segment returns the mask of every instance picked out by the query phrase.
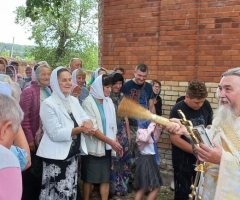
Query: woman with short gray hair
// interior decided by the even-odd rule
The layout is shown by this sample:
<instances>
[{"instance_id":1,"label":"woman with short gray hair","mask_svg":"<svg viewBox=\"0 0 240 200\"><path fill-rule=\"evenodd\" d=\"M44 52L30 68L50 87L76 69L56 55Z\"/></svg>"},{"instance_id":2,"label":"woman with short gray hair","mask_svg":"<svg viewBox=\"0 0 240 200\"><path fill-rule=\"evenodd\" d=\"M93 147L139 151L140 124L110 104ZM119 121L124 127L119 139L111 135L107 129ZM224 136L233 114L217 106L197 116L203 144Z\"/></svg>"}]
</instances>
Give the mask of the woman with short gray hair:
<instances>
[{"instance_id":1,"label":"woman with short gray hair","mask_svg":"<svg viewBox=\"0 0 240 200\"><path fill-rule=\"evenodd\" d=\"M1 137L0 144L0 186L1 190L0 195L0 199L21 199L22 189L21 172L18 160L10 151L9 149L12 144L19 129L21 121L23 118L23 113L20 107L16 101L12 98L6 95L0 94L0 131L1 129L0 136ZM1 134L5 132L7 134Z\"/></svg>"}]
</instances>

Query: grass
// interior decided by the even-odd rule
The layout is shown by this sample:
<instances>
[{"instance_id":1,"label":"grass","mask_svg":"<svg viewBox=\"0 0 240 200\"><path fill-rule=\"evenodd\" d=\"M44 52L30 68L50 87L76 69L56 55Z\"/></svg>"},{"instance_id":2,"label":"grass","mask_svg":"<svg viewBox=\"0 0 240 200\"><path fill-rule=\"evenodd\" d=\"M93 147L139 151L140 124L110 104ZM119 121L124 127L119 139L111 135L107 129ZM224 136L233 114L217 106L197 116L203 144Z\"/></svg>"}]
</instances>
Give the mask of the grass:
<instances>
[{"instance_id":1,"label":"grass","mask_svg":"<svg viewBox=\"0 0 240 200\"><path fill-rule=\"evenodd\" d=\"M157 198L155 199L158 200L173 200L174 198L174 192L169 189L169 187L165 186L164 185L161 189L161 190ZM129 194L125 197L121 197L122 200L134 200L135 193L130 193L132 194ZM147 197L142 198L145 200L146 198Z\"/></svg>"},{"instance_id":2,"label":"grass","mask_svg":"<svg viewBox=\"0 0 240 200\"><path fill-rule=\"evenodd\" d=\"M156 199L157 200L173 200L174 198L174 192L170 190L169 186L163 186L162 185L161 190ZM131 193L126 196L121 196L121 198L120 196L121 200L134 200L135 194L135 192L133 192ZM82 181L78 181L80 182L80 188L82 188ZM146 200L146 196L144 196L143 200ZM112 200L110 197L109 200Z\"/></svg>"}]
</instances>

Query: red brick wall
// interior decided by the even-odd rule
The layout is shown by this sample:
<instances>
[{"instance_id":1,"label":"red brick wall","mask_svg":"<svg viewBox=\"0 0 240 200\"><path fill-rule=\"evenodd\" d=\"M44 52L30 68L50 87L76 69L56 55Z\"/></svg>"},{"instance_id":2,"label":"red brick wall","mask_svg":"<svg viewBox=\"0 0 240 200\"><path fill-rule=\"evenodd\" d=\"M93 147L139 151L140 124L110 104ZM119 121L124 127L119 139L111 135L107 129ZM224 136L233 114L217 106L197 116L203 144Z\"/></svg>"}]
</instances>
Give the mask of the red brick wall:
<instances>
[{"instance_id":1,"label":"red brick wall","mask_svg":"<svg viewBox=\"0 0 240 200\"><path fill-rule=\"evenodd\" d=\"M184 95L187 82L195 79L206 82L209 92L208 99L213 107L217 108L217 100L215 97L216 86L220 79L221 74L229 68L240 66L240 0L99 0L99 65L104 67L110 70L117 66L121 66L127 70L126 79L132 78L134 70L137 64L144 63L148 65L150 70L148 79L157 79L162 81L163 114L168 118L171 107L175 104L177 97ZM163 134L160 139L158 145L166 174L171 175L172 168L171 161L171 146L168 134Z\"/></svg>"},{"instance_id":2,"label":"red brick wall","mask_svg":"<svg viewBox=\"0 0 240 200\"><path fill-rule=\"evenodd\" d=\"M100 15L99 28L100 32L99 37L99 65L108 69L112 69L117 66L121 66L127 69L127 73L126 78L131 78L135 67L139 63L146 63L150 69L149 79L157 79L165 81L187 81L195 79L210 82L218 82L222 72L231 67L240 66L240 46L239 42L240 36L240 0L136 0L99 0L99 7Z\"/></svg>"}]
</instances>

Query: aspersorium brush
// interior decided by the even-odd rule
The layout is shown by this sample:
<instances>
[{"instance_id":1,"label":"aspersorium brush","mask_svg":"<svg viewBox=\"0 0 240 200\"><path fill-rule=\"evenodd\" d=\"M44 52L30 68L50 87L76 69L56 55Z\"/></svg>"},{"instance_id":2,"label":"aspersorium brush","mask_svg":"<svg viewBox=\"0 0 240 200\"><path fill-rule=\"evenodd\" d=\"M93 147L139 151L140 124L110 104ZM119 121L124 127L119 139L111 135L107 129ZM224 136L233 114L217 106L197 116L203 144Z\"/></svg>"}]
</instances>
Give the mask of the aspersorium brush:
<instances>
[{"instance_id":1,"label":"aspersorium brush","mask_svg":"<svg viewBox=\"0 0 240 200\"><path fill-rule=\"evenodd\" d=\"M154 122L163 126L167 126L173 124L171 125L175 125L177 124L179 126L177 123L169 121L169 119L162 117L152 113L148 110L140 105L134 100L129 98L124 97L121 101L118 107L117 115L121 117L135 118L138 119L150 120Z\"/></svg>"}]
</instances>

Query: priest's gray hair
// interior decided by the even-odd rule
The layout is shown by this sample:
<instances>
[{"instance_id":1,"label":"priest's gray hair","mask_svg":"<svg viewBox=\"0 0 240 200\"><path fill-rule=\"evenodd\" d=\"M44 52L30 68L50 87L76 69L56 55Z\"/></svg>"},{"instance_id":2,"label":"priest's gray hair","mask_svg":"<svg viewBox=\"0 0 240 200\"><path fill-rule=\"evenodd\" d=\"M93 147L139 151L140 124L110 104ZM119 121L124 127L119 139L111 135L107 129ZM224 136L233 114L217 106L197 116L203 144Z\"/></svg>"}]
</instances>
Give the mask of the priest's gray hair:
<instances>
[{"instance_id":1,"label":"priest's gray hair","mask_svg":"<svg viewBox=\"0 0 240 200\"><path fill-rule=\"evenodd\" d=\"M222 74L222 77L227 76L236 75L234 76L239 76L240 78L240 67L236 67L238 68L232 68L228 70Z\"/></svg>"},{"instance_id":2,"label":"priest's gray hair","mask_svg":"<svg viewBox=\"0 0 240 200\"><path fill-rule=\"evenodd\" d=\"M14 133L18 133L17 132L22 121L24 115L22 110L17 101L11 97L1 94L0 95L0 127L4 121L11 121L12 123L12 129Z\"/></svg>"}]
</instances>

